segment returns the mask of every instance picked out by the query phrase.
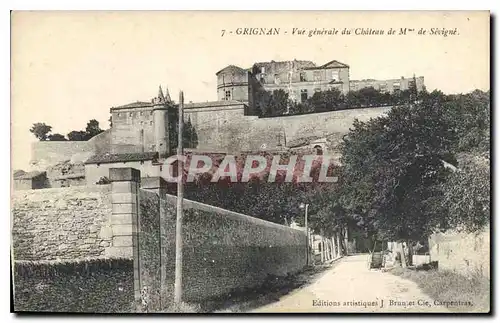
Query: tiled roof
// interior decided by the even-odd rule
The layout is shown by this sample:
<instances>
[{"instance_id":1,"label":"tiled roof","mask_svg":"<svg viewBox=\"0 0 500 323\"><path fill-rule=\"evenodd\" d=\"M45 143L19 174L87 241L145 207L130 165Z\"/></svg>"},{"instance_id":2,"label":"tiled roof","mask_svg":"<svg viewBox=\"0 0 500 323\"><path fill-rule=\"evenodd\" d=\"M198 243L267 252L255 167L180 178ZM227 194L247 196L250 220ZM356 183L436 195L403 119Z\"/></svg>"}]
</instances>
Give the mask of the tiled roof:
<instances>
[{"instance_id":1,"label":"tiled roof","mask_svg":"<svg viewBox=\"0 0 500 323\"><path fill-rule=\"evenodd\" d=\"M93 155L84 164L90 164L111 163L120 162L133 161L137 161L154 160L158 158L158 152L145 152L141 153L133 153L111 154L109 153Z\"/></svg>"},{"instance_id":2,"label":"tiled roof","mask_svg":"<svg viewBox=\"0 0 500 323\"><path fill-rule=\"evenodd\" d=\"M152 105L152 103L150 102L138 101L136 102L135 102L120 106L116 107L113 107L112 110L115 109L119 109L134 108L151 107Z\"/></svg>"},{"instance_id":3,"label":"tiled roof","mask_svg":"<svg viewBox=\"0 0 500 323\"><path fill-rule=\"evenodd\" d=\"M232 69L240 72L246 72L248 71L240 67L233 65L229 65L225 67L217 72L216 75L217 75L221 72L228 69Z\"/></svg>"},{"instance_id":4,"label":"tiled roof","mask_svg":"<svg viewBox=\"0 0 500 323\"><path fill-rule=\"evenodd\" d=\"M246 105L245 103L241 101L231 100L225 100L223 101L215 101L199 102L189 103L185 104L184 108L187 109L195 108L212 107L229 106L240 105Z\"/></svg>"}]
</instances>

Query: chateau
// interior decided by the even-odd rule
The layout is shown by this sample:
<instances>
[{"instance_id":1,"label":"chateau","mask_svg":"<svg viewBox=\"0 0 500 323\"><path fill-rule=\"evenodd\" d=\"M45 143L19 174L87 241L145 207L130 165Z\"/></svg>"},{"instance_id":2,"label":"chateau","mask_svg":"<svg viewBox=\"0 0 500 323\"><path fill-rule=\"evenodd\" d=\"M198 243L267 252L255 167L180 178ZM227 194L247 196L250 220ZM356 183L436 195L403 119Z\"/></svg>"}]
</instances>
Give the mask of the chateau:
<instances>
[{"instance_id":1,"label":"chateau","mask_svg":"<svg viewBox=\"0 0 500 323\"><path fill-rule=\"evenodd\" d=\"M320 149L328 154L339 156L336 147L355 119L364 121L387 112L391 107L377 107L265 118L259 117L256 112L256 95L260 91L284 90L289 94L289 98L296 101L305 101L316 92L337 89L344 94L370 86L385 93L408 89L416 79L416 89L421 90L424 85L423 77L385 80L349 80L349 65L333 60L320 66L310 61L295 60L281 62L259 62L246 69L231 64L217 72L217 101L185 104L184 119L192 124L197 134L198 140L196 150L215 153L234 153L264 151L284 151L298 149ZM52 165L66 161L85 164L85 181L91 185L107 174L110 167L136 167L146 176L159 176L163 159L171 154L169 136L171 120L176 113L178 106L171 98L168 90L160 87L156 96L149 100L135 102L110 108L112 127L86 142L63 141L59 142L42 141L34 143L32 149L32 165ZM58 180L56 185L65 185ZM68 174L61 174L62 179Z\"/></svg>"}]
</instances>

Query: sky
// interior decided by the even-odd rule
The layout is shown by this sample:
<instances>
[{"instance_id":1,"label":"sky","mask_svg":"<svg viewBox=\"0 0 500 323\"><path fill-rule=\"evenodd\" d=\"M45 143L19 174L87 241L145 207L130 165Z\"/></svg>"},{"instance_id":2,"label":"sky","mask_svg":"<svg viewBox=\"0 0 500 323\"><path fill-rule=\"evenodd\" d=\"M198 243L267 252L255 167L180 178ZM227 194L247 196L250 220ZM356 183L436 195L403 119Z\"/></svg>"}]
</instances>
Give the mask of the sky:
<instances>
[{"instance_id":1,"label":"sky","mask_svg":"<svg viewBox=\"0 0 500 323\"><path fill-rule=\"evenodd\" d=\"M259 61L310 60L320 65L334 59L350 65L350 79L385 79L418 76L424 76L427 90L439 89L446 93L466 93L475 89L488 90L490 86L489 12L334 12L324 11L290 12L282 11L264 12L151 11L147 12L63 12L39 12L14 12L11 17L11 111L12 167L27 169L31 157L30 146L37 139L28 131L34 122L44 122L52 126L54 132L65 134L73 130L83 130L90 119L97 119L103 129L108 129L109 108L137 101L148 101L157 94L159 85L168 88L172 99L177 100L180 90L184 91L185 100L195 102L216 100L216 72L229 64L246 68ZM343 28L388 29L410 28L416 31L405 36L396 35L368 36L340 35ZM280 35L236 35L237 28L280 28ZM339 29L339 35L319 35L311 37L304 35L292 35L292 29ZM419 28L458 29L458 35L445 37L438 35L416 35Z\"/></svg>"}]
</instances>

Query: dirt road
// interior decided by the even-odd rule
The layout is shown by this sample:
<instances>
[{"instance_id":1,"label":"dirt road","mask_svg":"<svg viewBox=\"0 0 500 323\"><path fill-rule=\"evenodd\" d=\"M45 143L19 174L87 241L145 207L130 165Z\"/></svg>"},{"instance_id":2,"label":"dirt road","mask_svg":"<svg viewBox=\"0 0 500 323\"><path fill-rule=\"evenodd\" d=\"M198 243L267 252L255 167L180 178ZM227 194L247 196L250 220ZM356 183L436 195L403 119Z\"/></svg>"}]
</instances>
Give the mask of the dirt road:
<instances>
[{"instance_id":1,"label":"dirt road","mask_svg":"<svg viewBox=\"0 0 500 323\"><path fill-rule=\"evenodd\" d=\"M435 305L433 300L421 292L417 285L412 282L393 275L389 273L384 273L378 270L369 270L367 266L367 255L357 255L344 258L310 284L283 297L278 301L256 309L250 312L442 312L449 312L446 308Z\"/></svg>"}]
</instances>

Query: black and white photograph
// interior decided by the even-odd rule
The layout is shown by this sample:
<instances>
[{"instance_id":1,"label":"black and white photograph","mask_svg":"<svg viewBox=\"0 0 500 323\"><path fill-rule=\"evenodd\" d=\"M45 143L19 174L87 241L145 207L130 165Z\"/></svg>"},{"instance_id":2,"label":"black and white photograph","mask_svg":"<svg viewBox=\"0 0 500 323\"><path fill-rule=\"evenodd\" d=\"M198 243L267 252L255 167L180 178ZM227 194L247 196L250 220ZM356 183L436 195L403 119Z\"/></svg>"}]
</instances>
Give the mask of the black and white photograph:
<instances>
[{"instance_id":1,"label":"black and white photograph","mask_svg":"<svg viewBox=\"0 0 500 323\"><path fill-rule=\"evenodd\" d=\"M11 13L10 103L11 158L10 229L11 310L15 313L179 314L322 313L380 314L389 313L491 313L491 174L490 11L15 11Z\"/></svg>"}]
</instances>

